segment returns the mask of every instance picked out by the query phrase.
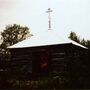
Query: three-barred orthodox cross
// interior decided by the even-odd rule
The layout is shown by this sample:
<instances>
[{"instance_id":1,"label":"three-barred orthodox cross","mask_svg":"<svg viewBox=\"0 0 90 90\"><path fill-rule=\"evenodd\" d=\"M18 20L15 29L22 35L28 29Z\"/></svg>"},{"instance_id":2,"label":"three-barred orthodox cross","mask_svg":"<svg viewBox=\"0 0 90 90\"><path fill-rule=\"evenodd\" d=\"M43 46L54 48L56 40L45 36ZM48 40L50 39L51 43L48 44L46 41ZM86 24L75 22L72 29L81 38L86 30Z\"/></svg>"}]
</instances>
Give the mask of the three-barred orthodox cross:
<instances>
[{"instance_id":1,"label":"three-barred orthodox cross","mask_svg":"<svg viewBox=\"0 0 90 90\"><path fill-rule=\"evenodd\" d=\"M49 15L48 19L50 20L48 22L49 24L48 30L51 30L51 12L52 12L51 8L48 8L48 11L46 11Z\"/></svg>"}]
</instances>

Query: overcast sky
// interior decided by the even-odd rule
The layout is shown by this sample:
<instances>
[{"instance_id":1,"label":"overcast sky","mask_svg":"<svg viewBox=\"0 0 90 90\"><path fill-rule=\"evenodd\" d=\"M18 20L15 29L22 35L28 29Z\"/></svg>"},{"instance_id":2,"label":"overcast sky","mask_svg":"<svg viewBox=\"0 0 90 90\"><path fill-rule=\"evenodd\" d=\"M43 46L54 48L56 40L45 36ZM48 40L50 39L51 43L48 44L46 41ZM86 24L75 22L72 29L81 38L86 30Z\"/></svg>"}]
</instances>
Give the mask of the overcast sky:
<instances>
[{"instance_id":1,"label":"overcast sky","mask_svg":"<svg viewBox=\"0 0 90 90\"><path fill-rule=\"evenodd\" d=\"M48 14L46 12L49 6L53 11L51 15L52 17L52 29L57 32L61 34L59 35L63 35L63 37L68 37L68 33L69 35L70 31L72 31L76 32L82 39L83 37L90 40L90 0L50 0L52 1L46 0L0 0L0 30L2 30L4 29L6 25L11 24L19 24L24 26L28 26L30 29L32 33L42 34L43 33L47 32L48 28Z\"/></svg>"}]
</instances>

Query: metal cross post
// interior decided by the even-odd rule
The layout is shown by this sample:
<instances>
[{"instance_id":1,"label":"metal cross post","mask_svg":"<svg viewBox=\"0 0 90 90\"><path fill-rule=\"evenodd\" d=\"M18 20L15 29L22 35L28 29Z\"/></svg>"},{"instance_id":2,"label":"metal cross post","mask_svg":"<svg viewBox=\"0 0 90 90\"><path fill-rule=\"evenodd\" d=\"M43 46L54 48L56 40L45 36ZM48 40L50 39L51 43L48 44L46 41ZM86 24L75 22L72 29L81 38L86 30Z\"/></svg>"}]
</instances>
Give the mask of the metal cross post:
<instances>
[{"instance_id":1,"label":"metal cross post","mask_svg":"<svg viewBox=\"0 0 90 90\"><path fill-rule=\"evenodd\" d=\"M49 17L49 29L47 30L51 30L51 12L52 12L51 8L48 8L48 11L46 11L49 15L48 19Z\"/></svg>"}]
</instances>

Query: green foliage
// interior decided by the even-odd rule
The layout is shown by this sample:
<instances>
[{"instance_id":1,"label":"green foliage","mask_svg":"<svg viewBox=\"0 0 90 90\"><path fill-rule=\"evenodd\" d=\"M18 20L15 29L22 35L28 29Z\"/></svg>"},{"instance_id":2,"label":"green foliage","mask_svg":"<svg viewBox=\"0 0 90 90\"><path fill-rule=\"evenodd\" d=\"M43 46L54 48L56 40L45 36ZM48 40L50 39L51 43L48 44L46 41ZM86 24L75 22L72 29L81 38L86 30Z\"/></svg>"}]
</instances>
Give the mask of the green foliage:
<instances>
[{"instance_id":1,"label":"green foliage","mask_svg":"<svg viewBox=\"0 0 90 90\"><path fill-rule=\"evenodd\" d=\"M8 46L12 45L21 41L25 39L30 35L29 28L27 27L23 27L19 25L15 24L11 25L6 26L5 30L1 33L3 37L3 41L2 46L4 48Z\"/></svg>"},{"instance_id":2,"label":"green foliage","mask_svg":"<svg viewBox=\"0 0 90 90\"><path fill-rule=\"evenodd\" d=\"M75 41L79 43L80 43L80 39L79 38L76 34L75 32L71 32L69 37L70 39Z\"/></svg>"},{"instance_id":3,"label":"green foliage","mask_svg":"<svg viewBox=\"0 0 90 90\"><path fill-rule=\"evenodd\" d=\"M7 25L4 31L1 33L3 40L2 44L0 46L0 59L3 60L8 60L8 59L10 56L10 54L8 50L7 51L7 47L19 42L27 38L28 37L32 36L33 35L29 32L29 28L27 27L25 27L15 24L11 25Z\"/></svg>"},{"instance_id":4,"label":"green foliage","mask_svg":"<svg viewBox=\"0 0 90 90\"><path fill-rule=\"evenodd\" d=\"M86 46L86 42L84 38L81 40L81 44L85 46Z\"/></svg>"},{"instance_id":5,"label":"green foliage","mask_svg":"<svg viewBox=\"0 0 90 90\"><path fill-rule=\"evenodd\" d=\"M86 45L89 49L90 47L90 40L87 40L86 43Z\"/></svg>"},{"instance_id":6,"label":"green foliage","mask_svg":"<svg viewBox=\"0 0 90 90\"><path fill-rule=\"evenodd\" d=\"M21 80L13 79L5 81L8 82L5 84L10 84L10 87L14 88L15 90L15 88L18 89L58 89L65 88L66 85L63 84L68 83L66 79L66 78L59 76L54 76L52 77L46 77L40 78L33 80L34 79L28 80Z\"/></svg>"},{"instance_id":7,"label":"green foliage","mask_svg":"<svg viewBox=\"0 0 90 90\"><path fill-rule=\"evenodd\" d=\"M75 32L71 32L69 36L70 39L77 42L82 45L87 47L90 48L90 40L85 40L84 38L82 39L79 38Z\"/></svg>"}]
</instances>

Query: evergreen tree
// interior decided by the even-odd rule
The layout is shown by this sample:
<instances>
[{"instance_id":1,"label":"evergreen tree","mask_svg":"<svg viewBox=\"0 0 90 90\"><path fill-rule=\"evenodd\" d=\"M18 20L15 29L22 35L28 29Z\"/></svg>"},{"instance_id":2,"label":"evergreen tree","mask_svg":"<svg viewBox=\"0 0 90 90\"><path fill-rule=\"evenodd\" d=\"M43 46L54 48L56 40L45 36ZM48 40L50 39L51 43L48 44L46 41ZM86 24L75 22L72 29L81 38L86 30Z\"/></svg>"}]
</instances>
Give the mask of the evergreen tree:
<instances>
[{"instance_id":1,"label":"evergreen tree","mask_svg":"<svg viewBox=\"0 0 90 90\"><path fill-rule=\"evenodd\" d=\"M71 32L69 36L70 39L77 42L82 45L87 47L90 48L90 40L85 40L84 38L80 40L80 39L76 34L75 32Z\"/></svg>"},{"instance_id":2,"label":"evergreen tree","mask_svg":"<svg viewBox=\"0 0 90 90\"><path fill-rule=\"evenodd\" d=\"M86 42L84 38L81 40L81 44L84 46L86 46Z\"/></svg>"},{"instance_id":3,"label":"evergreen tree","mask_svg":"<svg viewBox=\"0 0 90 90\"><path fill-rule=\"evenodd\" d=\"M86 45L89 49L90 47L90 40L87 40L86 43Z\"/></svg>"},{"instance_id":4,"label":"evergreen tree","mask_svg":"<svg viewBox=\"0 0 90 90\"><path fill-rule=\"evenodd\" d=\"M79 38L76 34L75 32L71 32L69 36L70 39L79 43L80 43L80 39Z\"/></svg>"}]
</instances>

